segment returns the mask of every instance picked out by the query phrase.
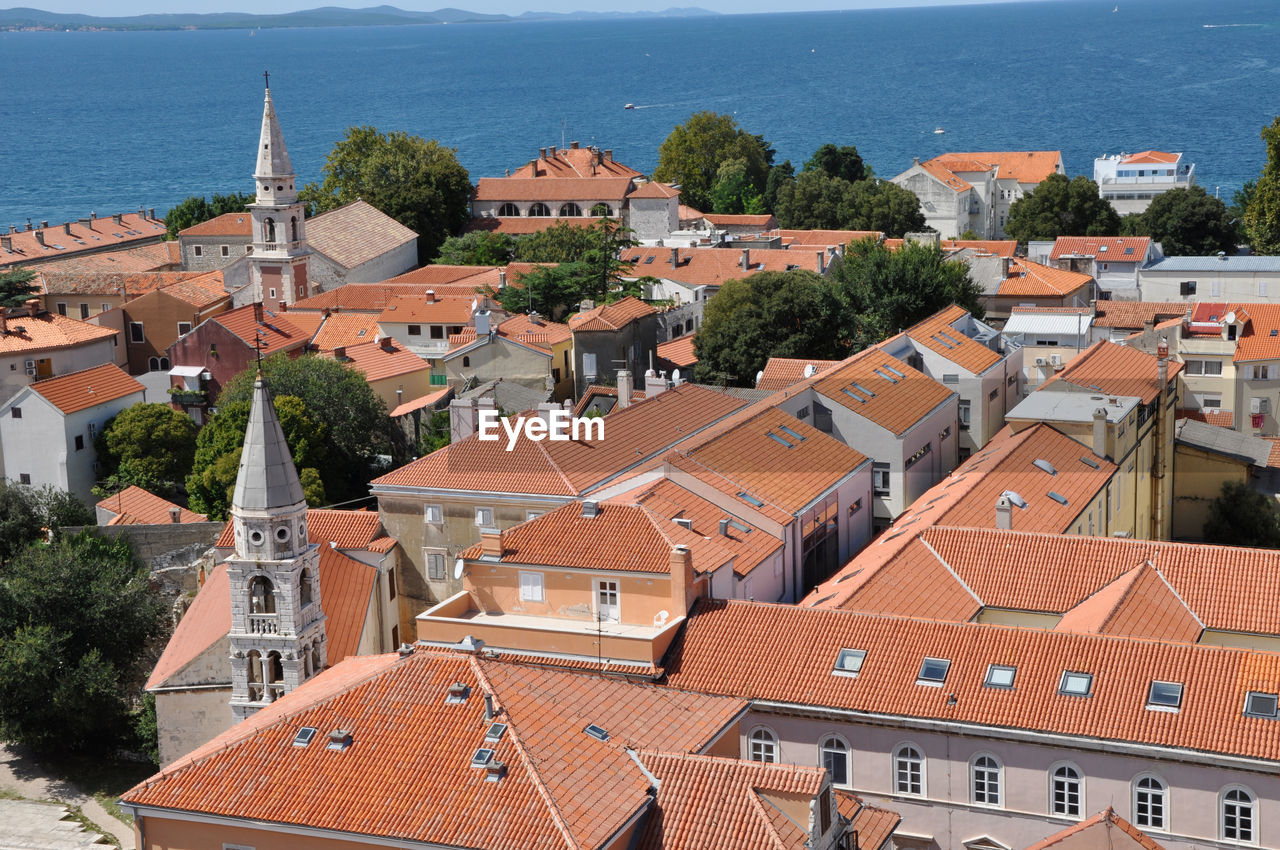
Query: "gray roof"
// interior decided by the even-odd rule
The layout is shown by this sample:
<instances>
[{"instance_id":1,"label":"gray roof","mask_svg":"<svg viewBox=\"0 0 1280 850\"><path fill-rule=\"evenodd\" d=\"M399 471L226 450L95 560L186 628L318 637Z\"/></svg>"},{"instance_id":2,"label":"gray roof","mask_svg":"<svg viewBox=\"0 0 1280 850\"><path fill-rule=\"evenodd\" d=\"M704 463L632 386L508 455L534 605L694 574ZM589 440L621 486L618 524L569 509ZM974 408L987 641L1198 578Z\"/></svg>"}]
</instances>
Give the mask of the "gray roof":
<instances>
[{"instance_id":1,"label":"gray roof","mask_svg":"<svg viewBox=\"0 0 1280 850\"><path fill-rule=\"evenodd\" d=\"M1108 422L1115 423L1124 420L1132 410L1141 404L1141 397L1104 396L1091 393L1057 388L1052 386L1034 391L1005 415L1007 419L1025 419L1049 422L1092 422L1094 410L1103 409L1106 413Z\"/></svg>"},{"instance_id":2,"label":"gray roof","mask_svg":"<svg viewBox=\"0 0 1280 850\"><path fill-rule=\"evenodd\" d=\"M1280 274L1280 256L1250 256L1207 257L1201 256L1180 256L1166 257L1144 267L1144 272L1259 272Z\"/></svg>"},{"instance_id":3,"label":"gray roof","mask_svg":"<svg viewBox=\"0 0 1280 850\"><path fill-rule=\"evenodd\" d=\"M306 500L287 444L266 387L260 377L254 384L253 398L231 508L259 511L296 506Z\"/></svg>"},{"instance_id":4,"label":"gray roof","mask_svg":"<svg viewBox=\"0 0 1280 850\"><path fill-rule=\"evenodd\" d=\"M294 175L292 166L274 108L269 89L266 89L264 112L255 173L254 177L277 177Z\"/></svg>"},{"instance_id":5,"label":"gray roof","mask_svg":"<svg viewBox=\"0 0 1280 850\"><path fill-rule=\"evenodd\" d=\"M1182 419L1177 422L1175 428L1175 442L1218 454L1233 457L1260 467L1267 467L1270 455L1271 442L1267 440L1233 430L1188 419Z\"/></svg>"},{"instance_id":6,"label":"gray roof","mask_svg":"<svg viewBox=\"0 0 1280 850\"><path fill-rule=\"evenodd\" d=\"M1021 311L1014 309L1002 330L1006 336L1026 334L1066 335L1079 336L1086 335L1092 325L1093 317L1087 314L1047 313L1037 313L1032 309Z\"/></svg>"},{"instance_id":7,"label":"gray roof","mask_svg":"<svg viewBox=\"0 0 1280 850\"><path fill-rule=\"evenodd\" d=\"M549 390L537 390L499 378L481 384L470 390L460 393L457 397L464 400L483 397L492 398L500 409L509 413L518 413L537 408L538 404L549 401L552 395Z\"/></svg>"}]
</instances>

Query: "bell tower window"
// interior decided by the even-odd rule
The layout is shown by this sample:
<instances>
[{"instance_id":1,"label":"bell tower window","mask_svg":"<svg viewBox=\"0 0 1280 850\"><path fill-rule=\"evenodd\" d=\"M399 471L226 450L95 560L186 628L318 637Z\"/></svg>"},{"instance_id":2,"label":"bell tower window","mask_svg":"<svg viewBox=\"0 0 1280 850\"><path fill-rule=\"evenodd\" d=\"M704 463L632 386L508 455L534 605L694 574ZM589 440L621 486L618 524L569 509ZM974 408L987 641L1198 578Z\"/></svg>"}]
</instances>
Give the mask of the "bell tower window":
<instances>
[{"instance_id":1,"label":"bell tower window","mask_svg":"<svg viewBox=\"0 0 1280 850\"><path fill-rule=\"evenodd\" d=\"M296 216L292 216L291 219L291 241L296 242L299 240L298 233L298 220Z\"/></svg>"},{"instance_id":2,"label":"bell tower window","mask_svg":"<svg viewBox=\"0 0 1280 850\"><path fill-rule=\"evenodd\" d=\"M274 242L276 232L274 219L270 218L266 218L263 223L264 229L264 241L269 242Z\"/></svg>"},{"instance_id":3,"label":"bell tower window","mask_svg":"<svg viewBox=\"0 0 1280 850\"><path fill-rule=\"evenodd\" d=\"M301 572L300 583L300 592L301 606L304 608L312 603L312 578L309 570L305 569Z\"/></svg>"},{"instance_id":4,"label":"bell tower window","mask_svg":"<svg viewBox=\"0 0 1280 850\"><path fill-rule=\"evenodd\" d=\"M275 614L275 603L272 583L265 576L254 576L249 583L250 613L255 614Z\"/></svg>"}]
</instances>

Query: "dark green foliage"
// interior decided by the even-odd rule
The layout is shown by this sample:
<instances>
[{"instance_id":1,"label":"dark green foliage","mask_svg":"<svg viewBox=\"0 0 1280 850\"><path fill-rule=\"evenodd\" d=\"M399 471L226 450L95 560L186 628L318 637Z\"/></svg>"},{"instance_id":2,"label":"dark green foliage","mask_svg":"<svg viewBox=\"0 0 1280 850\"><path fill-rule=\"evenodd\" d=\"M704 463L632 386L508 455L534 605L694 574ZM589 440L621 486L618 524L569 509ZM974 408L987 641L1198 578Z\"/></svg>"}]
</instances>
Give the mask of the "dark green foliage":
<instances>
[{"instance_id":1,"label":"dark green foliage","mask_svg":"<svg viewBox=\"0 0 1280 850\"><path fill-rule=\"evenodd\" d=\"M795 169L788 160L773 166L769 170L763 195L763 200L766 212L776 213L779 190L785 185L795 181Z\"/></svg>"},{"instance_id":2,"label":"dark green foliage","mask_svg":"<svg viewBox=\"0 0 1280 850\"><path fill-rule=\"evenodd\" d=\"M135 404L107 422L94 444L102 469L101 476L107 481L103 495L135 485L169 498L178 495L183 481L190 472L194 460L197 429L189 416L162 403Z\"/></svg>"},{"instance_id":3,"label":"dark green foliage","mask_svg":"<svg viewBox=\"0 0 1280 850\"><path fill-rule=\"evenodd\" d=\"M1171 256L1211 256L1221 252L1235 254L1238 234L1229 212L1221 200L1207 194L1203 187L1194 185L1188 188L1173 189L1156 197L1145 212L1137 216L1127 215L1121 221L1121 234L1147 236L1160 243L1165 254Z\"/></svg>"},{"instance_id":4,"label":"dark green foliage","mask_svg":"<svg viewBox=\"0 0 1280 850\"><path fill-rule=\"evenodd\" d=\"M99 538L87 532L46 546L32 546L0 569L0 682L0 736L43 752L108 751L126 741L129 698L139 690L143 649L160 632L162 607L149 590L147 570L138 564L126 539Z\"/></svg>"},{"instance_id":5,"label":"dark green foliage","mask_svg":"<svg viewBox=\"0 0 1280 850\"><path fill-rule=\"evenodd\" d=\"M745 159L737 158L724 162L717 171L716 180L711 191L711 198L713 213L736 215L743 214L762 214L765 210L763 197L748 177L748 164Z\"/></svg>"},{"instance_id":6,"label":"dark green foliage","mask_svg":"<svg viewBox=\"0 0 1280 850\"><path fill-rule=\"evenodd\" d=\"M348 128L345 137L336 144L326 160L323 183L308 184L298 196L309 205L309 214L316 214L361 199L418 233L419 262L425 264L435 258L447 237L460 233L468 218L472 188L467 170L458 162L455 149L399 131L384 134L370 126Z\"/></svg>"},{"instance_id":7,"label":"dark green foliage","mask_svg":"<svg viewBox=\"0 0 1280 850\"><path fill-rule=\"evenodd\" d=\"M892 238L899 238L908 232L921 231L926 225L916 195L890 182L867 179L853 183L818 170L803 171L793 182L783 184L779 187L775 211L781 227L800 229L835 229L879 231Z\"/></svg>"},{"instance_id":8,"label":"dark green foliage","mask_svg":"<svg viewBox=\"0 0 1280 850\"><path fill-rule=\"evenodd\" d=\"M47 485L39 489L28 492L34 506L41 525L57 537L59 528L68 527L97 525L96 512L72 493Z\"/></svg>"},{"instance_id":9,"label":"dark green foliage","mask_svg":"<svg viewBox=\"0 0 1280 850\"><path fill-rule=\"evenodd\" d=\"M0 272L0 306L11 308L20 307L29 299L40 295L40 285L30 282L35 278L35 273L28 269L19 267Z\"/></svg>"},{"instance_id":10,"label":"dark green foliage","mask_svg":"<svg viewBox=\"0 0 1280 850\"><path fill-rule=\"evenodd\" d=\"M5 479L0 479L0 566L6 563L33 542L40 539L43 523L30 489Z\"/></svg>"},{"instance_id":11,"label":"dark green foliage","mask_svg":"<svg viewBox=\"0 0 1280 850\"><path fill-rule=\"evenodd\" d=\"M654 180L680 184L681 202L704 212L713 208L712 193L722 164L739 158L744 164L745 181L756 195L763 195L775 151L759 136L750 134L740 128L733 116L704 111L695 113L683 124L676 126L659 148L659 164L653 175Z\"/></svg>"},{"instance_id":12,"label":"dark green foliage","mask_svg":"<svg viewBox=\"0 0 1280 850\"><path fill-rule=\"evenodd\" d=\"M828 143L821 146L804 166L804 171L814 171L825 173L828 177L839 178L851 183L862 181L868 177L867 170L855 146L838 146Z\"/></svg>"},{"instance_id":13,"label":"dark green foliage","mask_svg":"<svg viewBox=\"0 0 1280 850\"><path fill-rule=\"evenodd\" d=\"M1083 176L1070 179L1062 174L1053 174L1040 183L1032 193L1014 202L1005 225L1006 234L1024 244L1033 240L1053 240L1060 236L1118 236L1121 219L1109 202L1100 196L1097 183Z\"/></svg>"},{"instance_id":14,"label":"dark green foliage","mask_svg":"<svg viewBox=\"0 0 1280 850\"><path fill-rule=\"evenodd\" d=\"M1244 228L1253 252L1259 254L1280 254L1280 116L1276 116L1272 123L1262 129L1261 135L1267 150L1267 161L1258 180L1253 184L1251 196L1247 198L1247 205L1244 216Z\"/></svg>"},{"instance_id":15,"label":"dark green foliage","mask_svg":"<svg viewBox=\"0 0 1280 850\"><path fill-rule=\"evenodd\" d=\"M1260 493L1243 483L1229 482L1223 485L1221 495L1210 504L1209 518L1203 529L1205 543L1256 548L1280 548L1280 512L1273 497Z\"/></svg>"},{"instance_id":16,"label":"dark green foliage","mask_svg":"<svg viewBox=\"0 0 1280 850\"><path fill-rule=\"evenodd\" d=\"M461 236L450 236L441 246L439 256L433 261L437 264L494 266L505 265L515 257L516 240L509 234L477 230L466 233Z\"/></svg>"},{"instance_id":17,"label":"dark green foliage","mask_svg":"<svg viewBox=\"0 0 1280 850\"><path fill-rule=\"evenodd\" d=\"M142 697L139 708L133 713L133 729L136 748L154 764L158 765L160 761L158 743L158 725L154 694L146 693Z\"/></svg>"},{"instance_id":18,"label":"dark green foliage","mask_svg":"<svg viewBox=\"0 0 1280 850\"><path fill-rule=\"evenodd\" d=\"M213 194L211 201L202 196L189 196L168 211L164 217L168 239L176 239L179 231L227 213L244 212L249 204L255 202L255 196L247 193L232 193L228 194Z\"/></svg>"},{"instance_id":19,"label":"dark green foliage","mask_svg":"<svg viewBox=\"0 0 1280 850\"><path fill-rule=\"evenodd\" d=\"M535 269L521 277L518 285L509 285L498 294L498 302L509 312L527 312L532 310L558 321L584 299L605 303L636 292L637 286L622 282L622 276L630 272L631 264L622 260L619 253L637 243L629 237L631 232L614 219L603 218L588 227L560 223L540 233L522 237L517 244L517 258L524 262L560 264Z\"/></svg>"},{"instance_id":20,"label":"dark green foliage","mask_svg":"<svg viewBox=\"0 0 1280 850\"><path fill-rule=\"evenodd\" d=\"M449 410L445 409L433 412L428 420L419 437L417 445L417 452L420 457L431 453L449 444L451 436Z\"/></svg>"},{"instance_id":21,"label":"dark green foliage","mask_svg":"<svg viewBox=\"0 0 1280 850\"><path fill-rule=\"evenodd\" d=\"M1237 232L1237 239L1241 242L1247 242L1248 238L1245 226L1245 215L1256 191L1256 180L1247 180L1240 189L1233 193L1232 202L1228 209L1228 213Z\"/></svg>"}]
</instances>

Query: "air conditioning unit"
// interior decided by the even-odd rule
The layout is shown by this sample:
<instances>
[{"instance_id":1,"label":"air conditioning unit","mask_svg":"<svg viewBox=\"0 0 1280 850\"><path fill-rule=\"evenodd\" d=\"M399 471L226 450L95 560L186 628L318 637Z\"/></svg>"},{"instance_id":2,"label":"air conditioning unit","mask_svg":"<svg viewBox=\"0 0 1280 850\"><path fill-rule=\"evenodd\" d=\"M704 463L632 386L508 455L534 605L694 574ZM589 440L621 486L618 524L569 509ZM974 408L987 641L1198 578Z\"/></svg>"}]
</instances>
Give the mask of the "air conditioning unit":
<instances>
[{"instance_id":1,"label":"air conditioning unit","mask_svg":"<svg viewBox=\"0 0 1280 850\"><path fill-rule=\"evenodd\" d=\"M1046 357L1037 357L1035 360L1035 365L1042 367L1048 365Z\"/></svg>"},{"instance_id":2,"label":"air conditioning unit","mask_svg":"<svg viewBox=\"0 0 1280 850\"><path fill-rule=\"evenodd\" d=\"M32 370L36 368L36 361L33 359L27 359L24 364L25 368L28 370Z\"/></svg>"},{"instance_id":3,"label":"air conditioning unit","mask_svg":"<svg viewBox=\"0 0 1280 850\"><path fill-rule=\"evenodd\" d=\"M1050 363L1054 366L1058 366L1062 365L1062 360L1061 355L1055 354L1051 354L1049 360L1050 358Z\"/></svg>"},{"instance_id":4,"label":"air conditioning unit","mask_svg":"<svg viewBox=\"0 0 1280 850\"><path fill-rule=\"evenodd\" d=\"M27 375L33 377L37 375L37 371L35 367L31 366L32 367L27 367L25 371Z\"/></svg>"}]
</instances>

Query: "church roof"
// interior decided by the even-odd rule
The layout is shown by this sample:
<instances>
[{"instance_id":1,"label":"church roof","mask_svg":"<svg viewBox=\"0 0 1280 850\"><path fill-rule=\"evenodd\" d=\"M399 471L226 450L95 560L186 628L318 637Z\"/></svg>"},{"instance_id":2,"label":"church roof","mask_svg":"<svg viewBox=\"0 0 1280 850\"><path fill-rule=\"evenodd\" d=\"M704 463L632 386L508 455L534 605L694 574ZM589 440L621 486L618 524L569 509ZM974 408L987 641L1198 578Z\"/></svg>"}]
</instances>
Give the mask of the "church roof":
<instances>
[{"instance_id":1,"label":"church roof","mask_svg":"<svg viewBox=\"0 0 1280 850\"><path fill-rule=\"evenodd\" d=\"M255 383L252 404L232 502L233 508L253 510L266 510L296 505L304 501L304 494L288 447L265 384L260 377Z\"/></svg>"},{"instance_id":2,"label":"church roof","mask_svg":"<svg viewBox=\"0 0 1280 850\"><path fill-rule=\"evenodd\" d=\"M265 93L264 111L255 177L273 176L292 176L294 172L274 108L269 88Z\"/></svg>"}]
</instances>

